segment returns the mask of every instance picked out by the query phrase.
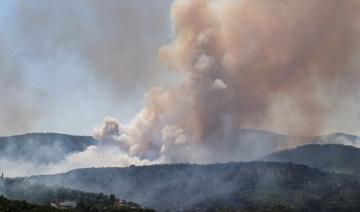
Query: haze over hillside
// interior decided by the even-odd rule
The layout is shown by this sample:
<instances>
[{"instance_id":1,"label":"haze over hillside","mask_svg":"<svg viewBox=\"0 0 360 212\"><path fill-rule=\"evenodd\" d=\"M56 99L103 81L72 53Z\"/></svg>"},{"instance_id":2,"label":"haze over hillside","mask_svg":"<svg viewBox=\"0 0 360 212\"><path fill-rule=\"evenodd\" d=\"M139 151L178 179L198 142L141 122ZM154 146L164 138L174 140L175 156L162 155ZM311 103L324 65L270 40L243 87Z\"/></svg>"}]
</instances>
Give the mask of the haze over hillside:
<instances>
[{"instance_id":1,"label":"haze over hillside","mask_svg":"<svg viewBox=\"0 0 360 212\"><path fill-rule=\"evenodd\" d=\"M298 147L294 149L284 150L277 152L271 154L267 156L262 158L262 160L267 161L290 162L307 165L311 167L319 168L323 170L332 171L339 173L356 175L360 176L360 149L355 147L336 144L324 144L322 145L307 145Z\"/></svg>"},{"instance_id":2,"label":"haze over hillside","mask_svg":"<svg viewBox=\"0 0 360 212\"><path fill-rule=\"evenodd\" d=\"M80 167L120 164L120 165L189 162L205 163L252 159L260 154L267 153L262 147L232 146L235 130L247 128L262 129L300 137L307 137L334 131L359 133L358 106L360 92L358 84L359 78L360 32L358 24L360 7L357 0L252 1L184 0L150 2L143 0L130 1L90 2L84 0L59 2L54 5L40 1L23 3L16 0L0 4L0 9L5 16L0 20L2 27L0 63L1 68L0 91L2 103L0 107L0 132L6 134L37 129L63 132L94 131L93 137L106 145L89 147L80 154L66 157L61 169L42 168L50 172ZM303 145L300 138L289 146ZM276 142L264 147L269 149L278 146Z\"/></svg>"},{"instance_id":3,"label":"haze over hillside","mask_svg":"<svg viewBox=\"0 0 360 212\"><path fill-rule=\"evenodd\" d=\"M26 199L39 198L39 204L49 204L48 198L57 199L57 186L65 186L86 191L112 193L161 211L221 212L226 211L360 211L360 114L360 0L105 0L76 0L48 1L0 0L0 171L1 193L15 199L26 193ZM95 199L114 200L113 194L103 199L104 195L98 194ZM83 191L76 191L79 205L83 203L81 196ZM45 195L32 187L46 188ZM6 205L12 205L11 201L0 199ZM112 209L115 204L99 205ZM68 134L46 133L40 132L63 132ZM14 185L21 181L19 188Z\"/></svg>"},{"instance_id":4,"label":"haze over hillside","mask_svg":"<svg viewBox=\"0 0 360 212\"><path fill-rule=\"evenodd\" d=\"M18 178L14 179L0 177L0 212L32 212L30 211L38 212L50 211L86 212L98 211L105 212L153 212L153 210L143 208L139 205L133 202L128 202L124 199L120 200L113 194L95 193L84 192L63 187L64 186L49 187L42 184L30 183L27 180ZM66 202L70 203L70 205L76 205L73 207L65 207L58 204ZM35 205L31 205L25 202L26 201L30 203ZM70 210L59 210L68 208ZM20 200L21 201L9 201L11 200ZM7 201L4 196L9 199ZM117 204L121 202L121 206ZM36 205L43 205L41 206L37 206Z\"/></svg>"},{"instance_id":5,"label":"haze over hillside","mask_svg":"<svg viewBox=\"0 0 360 212\"><path fill-rule=\"evenodd\" d=\"M160 165L137 167L133 166L128 168L94 168L74 170L63 174L46 176L35 176L30 178L30 182L43 183L50 186L61 185L71 188L94 192L101 192L114 193L120 197L125 197L130 200L160 211L189 211L193 210L204 211L211 211L217 208L230 208L254 211L263 211L262 207L269 209L278 204L301 211L302 207L304 211L322 210L329 211L354 210L359 209L360 203L358 197L360 193L360 182L358 177L354 177L324 172L317 169L313 169L306 166L287 163L261 162L248 162L246 163L237 163L202 165L179 164L175 165Z\"/></svg>"},{"instance_id":6,"label":"haze over hillside","mask_svg":"<svg viewBox=\"0 0 360 212\"><path fill-rule=\"evenodd\" d=\"M130 160L117 153L123 152L116 143L109 143L98 141L89 136L76 136L48 133L34 133L18 136L0 137L0 165L7 176L26 176L36 174L58 173L77 168L119 166L127 166L133 164L140 164L135 160ZM355 146L359 145L359 137L343 134L334 134L310 138L302 138L290 137L266 131L249 129L239 129L233 131L224 143L219 143L216 151L208 159L191 157L182 162L214 163L218 162L245 161L256 160L273 152L301 144L308 143L334 144L341 143ZM150 161L144 164L165 163L167 161ZM105 152L109 153L106 157L101 154Z\"/></svg>"},{"instance_id":7,"label":"haze over hillside","mask_svg":"<svg viewBox=\"0 0 360 212\"><path fill-rule=\"evenodd\" d=\"M24 161L22 162L30 161L41 164L45 164L54 163L58 162L64 159L64 156L71 153L84 151L88 146L95 145L99 142L90 136L77 136L53 133L31 133L29 134L21 135L4 137L0 137L0 159L17 160Z\"/></svg>"},{"instance_id":8,"label":"haze over hillside","mask_svg":"<svg viewBox=\"0 0 360 212\"><path fill-rule=\"evenodd\" d=\"M50 170L56 164L60 163L72 154L85 151L89 146L98 145L99 142L89 136L76 136L52 133L31 133L29 134L4 137L0 137L0 171L4 172L8 176L16 176L29 175L42 172L46 172L46 170Z\"/></svg>"}]
</instances>

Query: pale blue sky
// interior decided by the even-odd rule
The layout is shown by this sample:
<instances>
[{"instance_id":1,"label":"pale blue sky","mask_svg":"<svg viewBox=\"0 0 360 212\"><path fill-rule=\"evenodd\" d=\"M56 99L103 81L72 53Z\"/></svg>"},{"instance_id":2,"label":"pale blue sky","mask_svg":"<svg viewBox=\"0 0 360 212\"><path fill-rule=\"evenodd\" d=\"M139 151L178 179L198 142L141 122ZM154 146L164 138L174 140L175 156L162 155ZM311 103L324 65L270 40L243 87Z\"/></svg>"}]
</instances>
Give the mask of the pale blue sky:
<instances>
[{"instance_id":1,"label":"pale blue sky","mask_svg":"<svg viewBox=\"0 0 360 212\"><path fill-rule=\"evenodd\" d=\"M95 126L101 123L104 116L113 116L126 123L141 109L143 96L150 86L166 84L172 77L159 62L157 52L160 46L169 42L171 33L169 16L171 0L150 1L136 0L108 1L78 0L53 1L43 0L19 1L5 0L0 2L0 95L2 99L0 107L0 135L7 135L31 132L55 132L77 134L91 134Z\"/></svg>"}]
</instances>

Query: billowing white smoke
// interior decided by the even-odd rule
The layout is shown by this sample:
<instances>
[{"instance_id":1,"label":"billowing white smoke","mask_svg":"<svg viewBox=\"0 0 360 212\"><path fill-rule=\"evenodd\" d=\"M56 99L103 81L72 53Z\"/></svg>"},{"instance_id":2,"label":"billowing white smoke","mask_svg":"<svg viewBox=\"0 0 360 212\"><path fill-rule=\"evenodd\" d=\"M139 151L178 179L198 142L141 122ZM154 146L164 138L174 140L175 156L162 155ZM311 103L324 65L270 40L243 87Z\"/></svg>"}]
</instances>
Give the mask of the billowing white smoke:
<instances>
[{"instance_id":1,"label":"billowing white smoke","mask_svg":"<svg viewBox=\"0 0 360 212\"><path fill-rule=\"evenodd\" d=\"M106 118L101 126L94 132L94 137L100 141L102 145L90 147L84 152L70 156L59 166L66 169L78 167L160 163L191 162L202 163L240 159L241 153L232 152L241 149L232 141L233 131L240 128L262 128L280 131L284 133L308 136L318 134L327 121L330 113L336 113L339 101L353 99L358 95L358 83L360 79L359 63L355 58L359 55L360 45L359 21L360 8L357 0L304 0L300 1L288 0L237 0L177 0L173 3L171 19L173 26L173 42L160 49L160 58L168 68L182 76L180 83L169 88L155 87L146 94L144 107L129 124L124 124L112 118Z\"/></svg>"},{"instance_id":2,"label":"billowing white smoke","mask_svg":"<svg viewBox=\"0 0 360 212\"><path fill-rule=\"evenodd\" d=\"M195 145L189 142L188 138L183 129L175 125L165 125L159 134L159 146L156 148L146 150L144 144L133 140L132 136L138 131L130 131L133 129L124 127L115 119L107 117L101 126L95 130L94 135L95 138L100 141L100 145L88 147L88 150L92 152L97 151L101 152L109 148L118 151L116 155L121 158L125 156L130 162L126 165L135 163L138 164L165 163L194 161L198 156L191 156L191 152L196 149ZM85 152L83 156L87 155ZM144 152L140 151L144 149ZM118 164L117 162L112 164Z\"/></svg>"},{"instance_id":3,"label":"billowing white smoke","mask_svg":"<svg viewBox=\"0 0 360 212\"><path fill-rule=\"evenodd\" d=\"M109 143L117 143L128 156L154 162L212 162L217 160L221 154L229 154L232 144L229 140L234 129L251 127L268 129L274 126L286 133L301 135L312 135L318 133L327 119L327 113L336 110L323 102L330 102L341 96L348 97L348 91L353 90L357 83L349 78L360 79L359 64L351 61L359 51L359 29L354 20L359 18L359 6L355 0L313 0L295 1L287 0L255 1L251 0L235 1L189 0L178 0L173 3L172 17L174 41L170 45L160 48L160 58L169 68L181 74L183 78L181 84L168 89L154 88L146 96L144 109L126 126L112 119L105 119L103 125L94 134L98 140ZM340 88L333 93L325 96L323 92L334 87ZM282 114L278 117L278 111L273 109L282 108Z\"/></svg>"}]
</instances>

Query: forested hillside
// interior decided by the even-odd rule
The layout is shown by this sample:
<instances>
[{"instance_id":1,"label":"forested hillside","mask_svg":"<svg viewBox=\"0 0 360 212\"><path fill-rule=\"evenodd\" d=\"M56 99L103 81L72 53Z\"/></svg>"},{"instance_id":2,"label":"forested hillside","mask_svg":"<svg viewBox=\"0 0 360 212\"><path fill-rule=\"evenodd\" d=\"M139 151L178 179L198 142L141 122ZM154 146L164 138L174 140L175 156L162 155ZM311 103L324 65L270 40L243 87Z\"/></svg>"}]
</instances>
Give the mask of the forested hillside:
<instances>
[{"instance_id":1,"label":"forested hillside","mask_svg":"<svg viewBox=\"0 0 360 212\"><path fill-rule=\"evenodd\" d=\"M3 195L0 201L0 212L7 211L6 209L12 209L8 212L17 211L58 211L51 207L43 207L64 202L74 202L76 206L70 210L75 212L95 211L144 211L151 212L151 209L145 209L135 203L117 199L115 195L108 195L101 193L96 193L84 192L59 186L53 187L46 186L41 184L31 183L23 179L14 179L7 178L3 179L0 179L0 195ZM5 197L12 200L18 200L14 201L6 200ZM1 207L6 208L2 211ZM37 205L30 205L35 203ZM40 205L42 206L35 206Z\"/></svg>"},{"instance_id":2,"label":"forested hillside","mask_svg":"<svg viewBox=\"0 0 360 212\"><path fill-rule=\"evenodd\" d=\"M52 207L48 206L42 206L31 204L25 201L13 200L6 199L4 196L0 196L0 211L3 212L66 212L66 210L62 210L56 209Z\"/></svg>"},{"instance_id":3,"label":"forested hillside","mask_svg":"<svg viewBox=\"0 0 360 212\"><path fill-rule=\"evenodd\" d=\"M31 181L44 183L48 185L61 185L76 189L94 192L100 192L113 193L122 198L137 202L145 206L161 211L186 211L195 209L201 211L225 208L247 210L261 210L265 208L281 207L296 210L311 208L318 210L337 211L352 211L360 210L360 183L357 177L348 176L325 172L302 165L298 165L290 163L258 162L241 163L235 163L204 165L192 165L188 164L174 165L160 165L140 167L118 168L95 168L75 170L60 175L31 177Z\"/></svg>"},{"instance_id":4,"label":"forested hillside","mask_svg":"<svg viewBox=\"0 0 360 212\"><path fill-rule=\"evenodd\" d=\"M326 145L308 145L302 146L292 149L276 152L267 156L261 159L266 161L293 162L298 164L302 164L328 171L332 171L340 173L349 174L360 175L360 149L355 147L351 146L332 144Z\"/></svg>"}]
</instances>

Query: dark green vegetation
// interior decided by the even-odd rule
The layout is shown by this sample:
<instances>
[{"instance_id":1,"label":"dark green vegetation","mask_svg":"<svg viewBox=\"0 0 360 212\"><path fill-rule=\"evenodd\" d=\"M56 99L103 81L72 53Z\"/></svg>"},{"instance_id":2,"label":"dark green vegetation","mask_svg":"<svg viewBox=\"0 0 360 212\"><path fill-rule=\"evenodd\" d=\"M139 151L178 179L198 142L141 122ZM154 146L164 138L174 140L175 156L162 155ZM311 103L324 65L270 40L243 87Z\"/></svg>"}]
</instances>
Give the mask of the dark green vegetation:
<instances>
[{"instance_id":1,"label":"dark green vegetation","mask_svg":"<svg viewBox=\"0 0 360 212\"><path fill-rule=\"evenodd\" d=\"M152 212L153 210L137 208L133 207L133 205L126 205L117 207L113 206L104 207L100 205L96 205L91 207L84 206L80 206L80 205L73 209L57 209L53 207L49 206L43 206L31 204L26 201L12 200L7 199L3 196L0 196L0 211L3 212Z\"/></svg>"},{"instance_id":2,"label":"dark green vegetation","mask_svg":"<svg viewBox=\"0 0 360 212\"><path fill-rule=\"evenodd\" d=\"M188 164L119 168L98 168L80 169L57 175L2 180L0 184L0 193L10 199L27 200L30 204L47 205L53 202L70 201L75 201L79 204L75 211L112 211L116 210L129 211L146 211L134 203L127 202L118 208L113 207L114 196L104 194L113 194L120 198L139 203L144 206L162 211L360 211L360 182L359 178L360 156L359 149L353 147L340 145L308 145L294 149L277 152L263 158L266 162L231 163L207 165L194 165ZM99 142L87 136L73 136L45 133L0 138L0 159L38 164L62 161L66 155L86 149L89 145L95 145ZM221 161L225 162L231 160L254 159L270 153L281 146L286 142L293 140L297 143L311 143L324 144L335 143L356 144L360 141L358 137L339 133L311 138L291 138L278 134L264 131L247 129L234 131L229 138L229 145L219 146L218 154L214 154L214 161ZM24 202L17 202L20 208Z\"/></svg>"},{"instance_id":3,"label":"dark green vegetation","mask_svg":"<svg viewBox=\"0 0 360 212\"><path fill-rule=\"evenodd\" d=\"M234 209L248 211L286 211L291 210L302 211L360 211L360 185L358 177L348 176L325 172L302 165L298 165L290 163L258 162L241 163L235 163L204 165L192 165L188 164L176 165L160 165L140 167L118 168L95 168L74 170L64 174L49 176L31 177L32 181L45 183L49 185L63 185L71 188L94 192L115 193L116 195L160 211L186 211L190 210L203 211L230 211Z\"/></svg>"},{"instance_id":4,"label":"dark green vegetation","mask_svg":"<svg viewBox=\"0 0 360 212\"><path fill-rule=\"evenodd\" d=\"M280 151L269 155L263 158L263 160L267 161L290 162L299 164L303 164L324 170L353 175L360 175L360 149L350 146L331 144L327 145L308 145L302 146L292 149Z\"/></svg>"},{"instance_id":5,"label":"dark green vegetation","mask_svg":"<svg viewBox=\"0 0 360 212\"><path fill-rule=\"evenodd\" d=\"M30 204L25 201L13 200L14 201L6 199L4 196L0 196L0 211L3 212L60 212L65 210L60 210L53 208L49 206L42 206Z\"/></svg>"},{"instance_id":6,"label":"dark green vegetation","mask_svg":"<svg viewBox=\"0 0 360 212\"><path fill-rule=\"evenodd\" d=\"M7 179L0 179L0 193L10 199L23 200L21 201L13 201L7 200L3 197L0 203L0 211L7 211L4 209L12 209L10 211L59 211L54 208L50 207L51 203L67 202L68 201L76 203L76 208L70 210L72 211L80 212L85 211L95 211L93 212L102 211L153 211L149 209L143 209L135 203L123 201L121 201L121 205L118 204L119 200L113 195L106 195L102 193L89 193L61 187L49 187L39 184L33 184L21 179ZM42 205L42 206L31 205L33 204Z\"/></svg>"},{"instance_id":7,"label":"dark green vegetation","mask_svg":"<svg viewBox=\"0 0 360 212\"><path fill-rule=\"evenodd\" d=\"M32 134L18 135L19 136L0 137L0 155L1 159L6 159L14 161L23 161L35 163L44 164L55 162L63 161L65 155L70 153L77 152L85 150L88 146L93 145L99 142L89 136L76 136L60 134L50 133L30 133Z\"/></svg>"}]
</instances>

